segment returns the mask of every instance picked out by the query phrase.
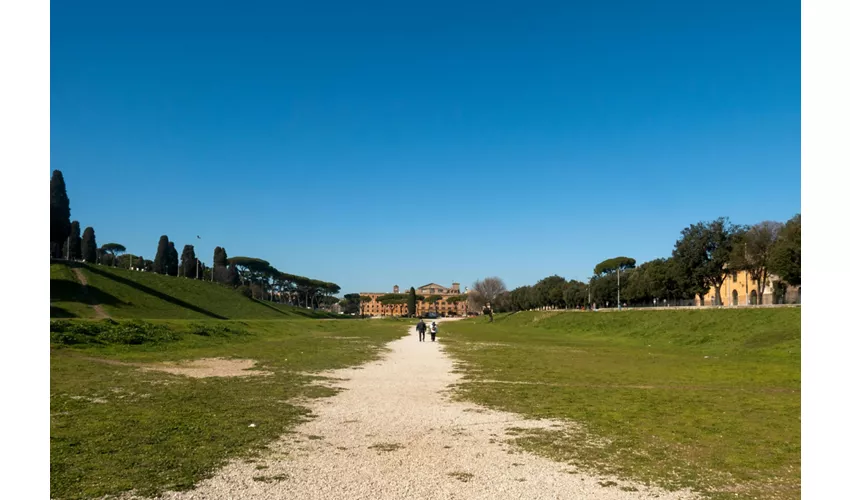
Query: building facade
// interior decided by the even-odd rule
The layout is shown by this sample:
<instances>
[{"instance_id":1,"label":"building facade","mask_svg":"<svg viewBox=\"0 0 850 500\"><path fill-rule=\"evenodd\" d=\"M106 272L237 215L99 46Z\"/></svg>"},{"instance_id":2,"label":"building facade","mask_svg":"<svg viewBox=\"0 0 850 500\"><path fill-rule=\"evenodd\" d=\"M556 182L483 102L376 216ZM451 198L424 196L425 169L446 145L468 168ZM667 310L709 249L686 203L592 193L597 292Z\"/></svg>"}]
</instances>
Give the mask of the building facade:
<instances>
[{"instance_id":1,"label":"building facade","mask_svg":"<svg viewBox=\"0 0 850 500\"><path fill-rule=\"evenodd\" d=\"M448 316L465 316L468 312L469 308L467 300L449 300L453 297L460 297L466 294L461 292L459 283L452 283L452 287L446 287L433 282L415 289L418 296L422 296L426 300L417 300L415 316L423 316L429 312L435 313L443 317ZM363 315L378 316L408 316L407 300L400 304L383 304L376 299L389 293L407 295L410 289L403 290L396 284L391 292L361 292L359 296L372 298L369 302L361 303L361 311ZM441 298L432 302L428 302L428 297L440 296Z\"/></svg>"},{"instance_id":2,"label":"building facade","mask_svg":"<svg viewBox=\"0 0 850 500\"><path fill-rule=\"evenodd\" d=\"M700 303L700 297L696 295L695 300L696 305L715 306L723 306L758 305L758 285L749 272L739 271L726 276L720 288L720 296L718 297L714 286L704 295L704 301ZM800 292L799 287L788 287L783 297L774 297L773 281L778 280L777 276L768 275L762 299L762 305L770 305L780 303L792 304L800 302Z\"/></svg>"}]
</instances>

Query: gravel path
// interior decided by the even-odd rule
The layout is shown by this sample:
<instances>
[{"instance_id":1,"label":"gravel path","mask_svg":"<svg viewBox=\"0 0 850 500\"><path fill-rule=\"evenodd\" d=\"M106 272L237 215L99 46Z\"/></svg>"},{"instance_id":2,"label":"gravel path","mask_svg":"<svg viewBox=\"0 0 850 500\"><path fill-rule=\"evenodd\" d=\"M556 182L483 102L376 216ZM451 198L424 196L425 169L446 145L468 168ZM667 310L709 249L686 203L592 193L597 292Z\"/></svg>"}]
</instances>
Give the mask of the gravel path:
<instances>
[{"instance_id":1,"label":"gravel path","mask_svg":"<svg viewBox=\"0 0 850 500\"><path fill-rule=\"evenodd\" d=\"M309 402L316 417L272 445L260 461L234 461L222 469L215 477L200 483L194 491L165 494L166 499L444 499L592 499L696 498L685 492L666 492L615 479L617 485L602 486L607 479L580 473L567 465L532 455L502 443L507 427L554 427L564 423L529 421L513 414L488 410L472 404L453 402L448 399L449 386L461 380L439 342L420 343L413 328L408 336L387 345L390 350L382 359L356 368L333 371L322 375L339 378L338 386L345 389L334 397ZM624 491L622 487L634 487L638 491Z\"/></svg>"},{"instance_id":2,"label":"gravel path","mask_svg":"<svg viewBox=\"0 0 850 500\"><path fill-rule=\"evenodd\" d=\"M104 319L110 317L100 304L94 303L94 298L90 294L88 290L88 283L85 274L78 268L74 268L71 270L83 288L84 293L86 297L91 303L91 305L95 313L95 317L98 319Z\"/></svg>"}]
</instances>

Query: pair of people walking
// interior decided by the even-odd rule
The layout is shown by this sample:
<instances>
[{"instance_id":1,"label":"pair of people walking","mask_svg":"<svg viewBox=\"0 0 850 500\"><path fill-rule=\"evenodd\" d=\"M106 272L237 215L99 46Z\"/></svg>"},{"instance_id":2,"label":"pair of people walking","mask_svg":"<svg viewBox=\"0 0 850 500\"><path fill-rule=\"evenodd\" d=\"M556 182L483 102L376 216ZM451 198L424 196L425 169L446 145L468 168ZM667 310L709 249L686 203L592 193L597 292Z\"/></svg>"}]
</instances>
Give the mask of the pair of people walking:
<instances>
[{"instance_id":1,"label":"pair of people walking","mask_svg":"<svg viewBox=\"0 0 850 500\"><path fill-rule=\"evenodd\" d=\"M430 326L428 325L420 318L419 323L415 326L419 334L419 342L425 342L426 331L430 331L432 343L435 340L438 328L436 322L432 322Z\"/></svg>"}]
</instances>

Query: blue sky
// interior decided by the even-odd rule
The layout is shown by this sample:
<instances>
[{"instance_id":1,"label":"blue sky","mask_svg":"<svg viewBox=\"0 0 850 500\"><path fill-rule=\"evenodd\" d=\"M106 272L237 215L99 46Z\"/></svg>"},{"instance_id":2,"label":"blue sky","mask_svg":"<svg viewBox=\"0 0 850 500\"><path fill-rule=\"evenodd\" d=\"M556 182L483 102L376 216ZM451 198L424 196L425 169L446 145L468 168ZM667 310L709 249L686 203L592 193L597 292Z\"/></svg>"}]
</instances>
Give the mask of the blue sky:
<instances>
[{"instance_id":1,"label":"blue sky","mask_svg":"<svg viewBox=\"0 0 850 500\"><path fill-rule=\"evenodd\" d=\"M339 283L345 293L457 281L467 287L477 278L498 274L511 289L553 274L584 280L598 261L624 254L641 261L668 256L682 227L724 215L741 224L788 219L800 209L800 2L775 1L653 2L439 2L60 2L51 4L51 167L65 173L73 219L95 228L99 243L118 242L152 260L159 236L166 233L180 249L189 242L208 264L216 244L232 255L260 256L284 271Z\"/></svg>"}]
</instances>

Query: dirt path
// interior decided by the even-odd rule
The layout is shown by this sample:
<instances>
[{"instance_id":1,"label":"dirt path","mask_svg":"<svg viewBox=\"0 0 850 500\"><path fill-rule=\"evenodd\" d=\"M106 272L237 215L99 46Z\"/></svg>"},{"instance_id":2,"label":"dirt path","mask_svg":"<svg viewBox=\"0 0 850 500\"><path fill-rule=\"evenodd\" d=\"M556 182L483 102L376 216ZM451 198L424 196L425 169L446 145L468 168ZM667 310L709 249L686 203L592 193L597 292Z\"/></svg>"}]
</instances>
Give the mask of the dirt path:
<instances>
[{"instance_id":1,"label":"dirt path","mask_svg":"<svg viewBox=\"0 0 850 500\"><path fill-rule=\"evenodd\" d=\"M580 473L569 466L526 453L503 443L507 427L550 427L564 424L523 420L519 415L488 410L472 404L453 402L448 399L449 386L460 379L438 342L420 343L412 328L409 335L388 345L390 352L378 361L355 368L330 372L323 375L344 379L337 385L345 389L334 397L310 402L317 417L273 445L259 461L236 461L226 466L214 477L199 484L195 491L166 494L167 499L569 499L593 499L695 498L684 492L667 493L616 479L617 486L602 486L607 479ZM638 491L624 491L622 487L635 487Z\"/></svg>"},{"instance_id":2,"label":"dirt path","mask_svg":"<svg viewBox=\"0 0 850 500\"><path fill-rule=\"evenodd\" d=\"M89 300L94 311L97 319L104 319L110 317L103 308L102 305L94 303L94 300L88 290L88 284L87 279L83 272L78 268L72 268L73 274L83 287L84 293L87 299Z\"/></svg>"}]
</instances>

